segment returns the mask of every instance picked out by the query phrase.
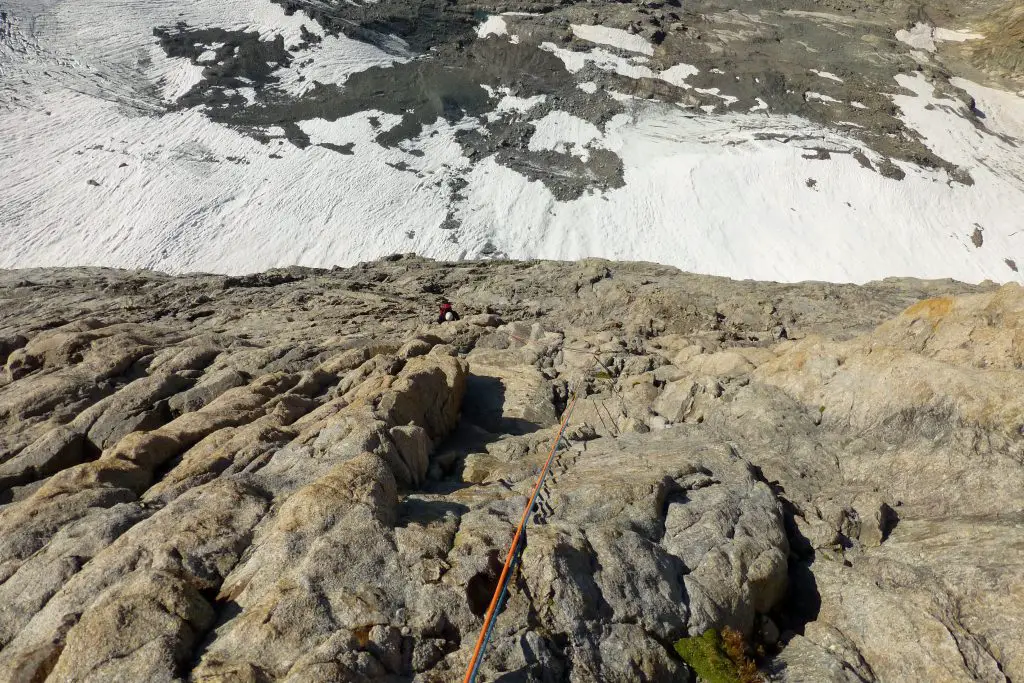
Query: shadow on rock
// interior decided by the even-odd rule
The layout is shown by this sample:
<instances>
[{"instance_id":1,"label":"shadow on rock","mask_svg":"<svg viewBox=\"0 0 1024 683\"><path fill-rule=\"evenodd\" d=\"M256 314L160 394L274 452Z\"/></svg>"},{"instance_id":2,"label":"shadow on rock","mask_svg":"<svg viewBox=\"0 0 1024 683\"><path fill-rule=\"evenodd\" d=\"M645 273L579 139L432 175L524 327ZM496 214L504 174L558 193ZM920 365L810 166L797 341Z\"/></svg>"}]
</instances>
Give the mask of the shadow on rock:
<instances>
[{"instance_id":1,"label":"shadow on rock","mask_svg":"<svg viewBox=\"0 0 1024 683\"><path fill-rule=\"evenodd\" d=\"M405 527L412 523L423 525L444 521L448 516L460 517L471 509L467 506L457 503L421 499L417 498L406 498L399 504L399 527Z\"/></svg>"},{"instance_id":2,"label":"shadow on rock","mask_svg":"<svg viewBox=\"0 0 1024 683\"><path fill-rule=\"evenodd\" d=\"M521 435L535 433L543 426L523 418L505 416L506 387L498 378L471 374L467 377L467 389L463 405L463 418L495 435Z\"/></svg>"}]
</instances>

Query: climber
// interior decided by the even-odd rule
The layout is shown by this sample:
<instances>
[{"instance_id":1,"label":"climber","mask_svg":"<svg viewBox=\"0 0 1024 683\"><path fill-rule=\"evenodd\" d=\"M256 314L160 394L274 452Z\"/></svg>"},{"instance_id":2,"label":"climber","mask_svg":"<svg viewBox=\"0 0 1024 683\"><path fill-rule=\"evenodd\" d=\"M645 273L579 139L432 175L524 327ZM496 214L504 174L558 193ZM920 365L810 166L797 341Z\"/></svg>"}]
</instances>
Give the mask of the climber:
<instances>
[{"instance_id":1,"label":"climber","mask_svg":"<svg viewBox=\"0 0 1024 683\"><path fill-rule=\"evenodd\" d=\"M442 300L440 307L437 323L442 323L450 321L456 321L460 319L459 316L450 303L446 300Z\"/></svg>"}]
</instances>

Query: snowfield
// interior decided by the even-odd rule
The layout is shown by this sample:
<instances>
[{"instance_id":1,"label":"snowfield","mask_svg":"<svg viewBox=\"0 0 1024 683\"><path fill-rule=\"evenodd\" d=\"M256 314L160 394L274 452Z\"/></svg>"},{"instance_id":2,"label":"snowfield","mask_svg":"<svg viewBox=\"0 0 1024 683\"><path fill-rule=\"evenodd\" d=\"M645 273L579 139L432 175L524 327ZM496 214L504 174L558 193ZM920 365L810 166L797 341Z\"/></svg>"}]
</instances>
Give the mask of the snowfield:
<instances>
[{"instance_id":1,"label":"snowfield","mask_svg":"<svg viewBox=\"0 0 1024 683\"><path fill-rule=\"evenodd\" d=\"M165 270L237 273L290 265L329 267L410 251L441 259L474 258L495 250L513 258L576 259L589 256L660 262L693 272L780 281L819 280L863 282L890 276L1024 281L1024 98L961 80L955 84L973 95L985 116L977 127L961 102L941 98L920 75L897 78L905 93L892 96L905 121L936 154L970 172L974 185L952 182L945 172L897 162L907 177L897 181L866 167L853 153L881 161L848 134L793 116L773 115L763 99L744 100L731 112L708 115L682 105L627 99L628 110L599 127L538 98L521 98L489 89L490 114L451 123L440 118L401 144L385 146L375 138L399 125L401 117L370 109L332 121L313 116L297 125L310 144L300 149L271 126L266 141L211 119L201 106L172 111L168 106L202 80L204 69L187 58L166 56L152 28L186 20L190 26L232 27L299 46L312 33L318 40L289 65L274 72L282 89L298 97L320 83L341 85L357 71L401 63L413 57L398 38L385 48L325 34L301 11L289 16L268 0L135 0L127 13L124 0L16 0L0 38L0 267L98 265ZM598 148L621 158L624 185L560 202L544 184L500 163L496 155L470 157L457 137L503 117L530 121L534 130L528 149L587 161ZM685 88L697 69L684 63L657 74L645 63L652 52L642 38L604 27L573 25L579 39L635 54L629 58L596 46L582 52L544 44L566 64L566 78L588 65L634 78L658 78ZM511 40L504 19L490 16L479 28L480 40ZM917 28L905 38L919 45L950 36ZM442 225L455 218L461 225L457 242ZM586 95L599 92L598 84L584 80L578 87ZM727 105L739 100L728 92L714 92ZM835 100L808 91L824 107ZM238 93L251 104L256 91Z\"/></svg>"}]
</instances>

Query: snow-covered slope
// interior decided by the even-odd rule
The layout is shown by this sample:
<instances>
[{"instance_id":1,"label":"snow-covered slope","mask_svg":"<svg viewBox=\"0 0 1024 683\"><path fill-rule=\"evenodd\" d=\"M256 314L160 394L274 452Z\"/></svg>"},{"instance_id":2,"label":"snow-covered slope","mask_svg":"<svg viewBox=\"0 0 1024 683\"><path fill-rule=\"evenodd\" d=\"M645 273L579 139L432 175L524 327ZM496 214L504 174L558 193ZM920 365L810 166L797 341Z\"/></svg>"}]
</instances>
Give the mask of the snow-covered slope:
<instances>
[{"instance_id":1,"label":"snow-covered slope","mask_svg":"<svg viewBox=\"0 0 1024 683\"><path fill-rule=\"evenodd\" d=\"M645 101L593 84L590 74L605 72L664 81L686 91L695 67L681 65L659 72L644 63L654 51L626 32L574 24L572 30L586 47L578 47L578 95L613 96L622 110L599 126L540 98L519 101L509 93L486 87L489 111L479 116L439 117L393 143L380 136L402 129L403 116L371 107L337 116L314 108L290 130L269 122L258 130L211 115L209 102L186 106L178 100L196 91L214 60L223 59L224 42L211 42L198 57L167 56L153 29L177 24L253 33L267 46L278 38L292 58L268 64L276 92L295 98L319 96L359 72L408 62L413 56L397 38L371 44L327 33L300 10L289 16L270 0L17 0L6 15L0 55L0 267L91 264L183 271L247 272L283 265L333 266L404 251L453 260L501 252L511 257L572 259L589 256L656 261L698 272L757 279L862 281L895 275L1024 281L1017 264L1024 266L1024 98L961 81L985 115L978 125L962 103L941 97L920 75L898 77L905 94L892 97L904 121L936 154L967 172L974 183L952 182L947 172L898 161L902 181L873 170L882 160L854 136L855 126L823 126L793 115L775 115L761 99L715 92L721 106ZM473 154L465 146L466 135L491 136L501 122L535 131L523 144L532 159L566 159L584 170L610 159L621 165L621 182L592 185L568 200L499 153ZM261 114L272 109L260 84L239 81L226 93ZM502 20L488 19L480 40L519 43ZM549 46L569 65L568 48ZM841 108L830 98L807 105Z\"/></svg>"}]
</instances>

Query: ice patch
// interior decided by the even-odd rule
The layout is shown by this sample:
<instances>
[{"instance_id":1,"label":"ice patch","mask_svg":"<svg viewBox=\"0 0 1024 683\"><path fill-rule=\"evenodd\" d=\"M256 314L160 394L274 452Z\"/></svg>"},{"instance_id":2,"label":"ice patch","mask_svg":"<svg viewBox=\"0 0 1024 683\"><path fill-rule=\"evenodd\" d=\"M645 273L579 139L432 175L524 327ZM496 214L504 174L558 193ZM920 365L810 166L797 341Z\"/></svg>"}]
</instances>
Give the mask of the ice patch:
<instances>
[{"instance_id":1,"label":"ice patch","mask_svg":"<svg viewBox=\"0 0 1024 683\"><path fill-rule=\"evenodd\" d=\"M843 79L831 73L814 69L811 69L810 72L820 77L835 81L840 83L844 83Z\"/></svg>"},{"instance_id":2,"label":"ice patch","mask_svg":"<svg viewBox=\"0 0 1024 683\"><path fill-rule=\"evenodd\" d=\"M597 25L590 25L572 24L571 28L575 36L589 42L610 46L633 52L641 53L649 56L654 54L654 47L642 36L635 35L623 30Z\"/></svg>"}]
</instances>

